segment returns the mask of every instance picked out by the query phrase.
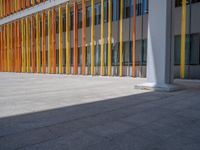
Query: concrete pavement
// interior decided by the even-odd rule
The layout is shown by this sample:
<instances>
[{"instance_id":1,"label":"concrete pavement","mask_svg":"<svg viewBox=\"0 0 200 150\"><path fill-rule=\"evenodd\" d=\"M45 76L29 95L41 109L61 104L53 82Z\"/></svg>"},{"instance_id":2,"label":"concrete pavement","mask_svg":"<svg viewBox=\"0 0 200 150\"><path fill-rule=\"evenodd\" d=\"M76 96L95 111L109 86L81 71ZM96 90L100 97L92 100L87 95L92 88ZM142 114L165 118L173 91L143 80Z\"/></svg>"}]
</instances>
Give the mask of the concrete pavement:
<instances>
[{"instance_id":1,"label":"concrete pavement","mask_svg":"<svg viewBox=\"0 0 200 150\"><path fill-rule=\"evenodd\" d=\"M199 150L200 146L200 82L183 81L177 80L176 83L186 88L183 90L169 93L138 90L134 89L134 85L145 82L145 79L138 79L110 77L92 77L53 75L21 74L0 73L0 150Z\"/></svg>"}]
</instances>

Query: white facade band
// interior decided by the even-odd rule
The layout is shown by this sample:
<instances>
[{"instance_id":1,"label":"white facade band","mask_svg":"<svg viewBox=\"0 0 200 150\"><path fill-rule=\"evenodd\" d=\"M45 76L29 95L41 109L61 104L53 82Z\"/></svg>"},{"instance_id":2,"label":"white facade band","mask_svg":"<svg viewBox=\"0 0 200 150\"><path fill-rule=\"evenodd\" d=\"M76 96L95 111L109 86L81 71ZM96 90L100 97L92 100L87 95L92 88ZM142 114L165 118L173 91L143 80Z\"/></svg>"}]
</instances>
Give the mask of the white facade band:
<instances>
[{"instance_id":1,"label":"white facade band","mask_svg":"<svg viewBox=\"0 0 200 150\"><path fill-rule=\"evenodd\" d=\"M0 26L11 22L25 17L32 15L45 10L65 3L69 1L70 0L48 0L48 1L41 3L32 7L28 8L24 10L22 10L19 12L15 13L0 20Z\"/></svg>"}]
</instances>

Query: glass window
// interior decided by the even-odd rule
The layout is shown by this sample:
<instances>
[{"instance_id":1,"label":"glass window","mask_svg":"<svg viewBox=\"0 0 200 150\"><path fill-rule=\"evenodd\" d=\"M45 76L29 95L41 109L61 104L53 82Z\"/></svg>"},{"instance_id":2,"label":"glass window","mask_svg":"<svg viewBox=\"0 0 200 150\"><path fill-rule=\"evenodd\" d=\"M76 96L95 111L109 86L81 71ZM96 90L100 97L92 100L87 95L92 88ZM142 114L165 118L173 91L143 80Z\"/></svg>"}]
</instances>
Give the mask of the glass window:
<instances>
[{"instance_id":1,"label":"glass window","mask_svg":"<svg viewBox=\"0 0 200 150\"><path fill-rule=\"evenodd\" d=\"M136 15L138 16L142 15L142 2L140 0L136 5Z\"/></svg>"},{"instance_id":2,"label":"glass window","mask_svg":"<svg viewBox=\"0 0 200 150\"><path fill-rule=\"evenodd\" d=\"M142 65L142 40L137 40L136 43L136 64L138 65Z\"/></svg>"},{"instance_id":3,"label":"glass window","mask_svg":"<svg viewBox=\"0 0 200 150\"><path fill-rule=\"evenodd\" d=\"M175 7L177 7L181 6L182 2L182 0L176 0L175 3Z\"/></svg>"},{"instance_id":4,"label":"glass window","mask_svg":"<svg viewBox=\"0 0 200 150\"><path fill-rule=\"evenodd\" d=\"M175 3L175 7L180 7L182 4L182 0L176 0ZM200 0L191 0L191 3L194 3L200 2ZM187 0L187 4L189 4L190 2L190 0Z\"/></svg>"},{"instance_id":5,"label":"glass window","mask_svg":"<svg viewBox=\"0 0 200 150\"><path fill-rule=\"evenodd\" d=\"M186 37L186 44L185 57L185 61L186 65L189 65L189 58L190 44L190 39L188 35Z\"/></svg>"},{"instance_id":6,"label":"glass window","mask_svg":"<svg viewBox=\"0 0 200 150\"><path fill-rule=\"evenodd\" d=\"M175 42L174 45L175 43L174 50L174 61L175 65L180 65L180 49L181 41L180 36L176 36L175 38Z\"/></svg>"},{"instance_id":7,"label":"glass window","mask_svg":"<svg viewBox=\"0 0 200 150\"><path fill-rule=\"evenodd\" d=\"M112 3L112 12L113 10L112 17L113 22L114 21L118 20L119 16L118 18L119 14L119 0L113 0Z\"/></svg>"},{"instance_id":8,"label":"glass window","mask_svg":"<svg viewBox=\"0 0 200 150\"><path fill-rule=\"evenodd\" d=\"M74 13L72 12L70 12L70 29L73 30L73 19Z\"/></svg>"},{"instance_id":9,"label":"glass window","mask_svg":"<svg viewBox=\"0 0 200 150\"><path fill-rule=\"evenodd\" d=\"M146 65L147 61L147 39L143 39L145 40L137 40L136 43L136 65ZM132 47L133 49L132 45L132 41L130 41L130 45L129 60L129 64L132 65Z\"/></svg>"},{"instance_id":10,"label":"glass window","mask_svg":"<svg viewBox=\"0 0 200 150\"><path fill-rule=\"evenodd\" d=\"M100 66L100 58L101 54L100 56L100 50L101 48L99 44L98 43L95 47L95 66Z\"/></svg>"},{"instance_id":11,"label":"glass window","mask_svg":"<svg viewBox=\"0 0 200 150\"><path fill-rule=\"evenodd\" d=\"M91 6L90 6L86 8L86 25L87 27L91 25Z\"/></svg>"},{"instance_id":12,"label":"glass window","mask_svg":"<svg viewBox=\"0 0 200 150\"><path fill-rule=\"evenodd\" d=\"M130 0L130 16L133 16L133 12L134 12L133 10L134 6L133 8L134 2L134 0Z\"/></svg>"},{"instance_id":13,"label":"glass window","mask_svg":"<svg viewBox=\"0 0 200 150\"><path fill-rule=\"evenodd\" d=\"M82 64L82 47L78 47L78 65L81 66Z\"/></svg>"},{"instance_id":14,"label":"glass window","mask_svg":"<svg viewBox=\"0 0 200 150\"><path fill-rule=\"evenodd\" d=\"M200 64L200 36L197 34L195 34L191 36L191 53L190 51L191 55L190 65L191 63L191 65L195 65Z\"/></svg>"},{"instance_id":15,"label":"glass window","mask_svg":"<svg viewBox=\"0 0 200 150\"><path fill-rule=\"evenodd\" d=\"M82 9L79 9L78 12L78 28L81 28L82 26Z\"/></svg>"},{"instance_id":16,"label":"glass window","mask_svg":"<svg viewBox=\"0 0 200 150\"><path fill-rule=\"evenodd\" d=\"M72 61L74 60L73 53L74 53L73 48L71 48L70 58L71 64L72 67L74 62Z\"/></svg>"},{"instance_id":17,"label":"glass window","mask_svg":"<svg viewBox=\"0 0 200 150\"><path fill-rule=\"evenodd\" d=\"M130 5L131 1L129 0L124 0L124 18L129 18L130 16Z\"/></svg>"},{"instance_id":18,"label":"glass window","mask_svg":"<svg viewBox=\"0 0 200 150\"><path fill-rule=\"evenodd\" d=\"M107 66L108 64L108 44L105 44L104 47L104 65Z\"/></svg>"},{"instance_id":19,"label":"glass window","mask_svg":"<svg viewBox=\"0 0 200 150\"><path fill-rule=\"evenodd\" d=\"M62 58L63 62L61 63L63 63L63 67L67 66L66 65L66 50L67 49L63 48L63 60Z\"/></svg>"},{"instance_id":20,"label":"glass window","mask_svg":"<svg viewBox=\"0 0 200 150\"><path fill-rule=\"evenodd\" d=\"M65 26L66 28L66 13L63 13L62 20L63 18L63 32L67 31L66 30ZM59 16L57 13L56 18L56 33L59 33ZM48 23L47 25L47 30L48 28Z\"/></svg>"},{"instance_id":21,"label":"glass window","mask_svg":"<svg viewBox=\"0 0 200 150\"><path fill-rule=\"evenodd\" d=\"M130 41L130 45L129 54L129 61L130 59L129 64L132 65L132 49L133 51L132 43L133 45L132 41Z\"/></svg>"},{"instance_id":22,"label":"glass window","mask_svg":"<svg viewBox=\"0 0 200 150\"><path fill-rule=\"evenodd\" d=\"M104 3L104 23L108 22L108 0L105 0Z\"/></svg>"},{"instance_id":23,"label":"glass window","mask_svg":"<svg viewBox=\"0 0 200 150\"><path fill-rule=\"evenodd\" d=\"M144 15L148 13L148 0L137 0L136 3L136 14L137 16ZM128 0L130 1L125 0L124 3L124 18L128 18L133 16L134 11L133 8L134 10L133 4L134 6L134 0Z\"/></svg>"},{"instance_id":24,"label":"glass window","mask_svg":"<svg viewBox=\"0 0 200 150\"><path fill-rule=\"evenodd\" d=\"M95 25L96 25L100 24L101 18L101 5L102 4L99 3L95 4Z\"/></svg>"},{"instance_id":25,"label":"glass window","mask_svg":"<svg viewBox=\"0 0 200 150\"><path fill-rule=\"evenodd\" d=\"M40 64L42 67L42 51L40 51Z\"/></svg>"},{"instance_id":26,"label":"glass window","mask_svg":"<svg viewBox=\"0 0 200 150\"><path fill-rule=\"evenodd\" d=\"M112 65L115 66L119 65L119 43L114 43L112 46Z\"/></svg>"},{"instance_id":27,"label":"glass window","mask_svg":"<svg viewBox=\"0 0 200 150\"><path fill-rule=\"evenodd\" d=\"M47 20L46 18L46 36L48 36L48 16L46 16Z\"/></svg>"},{"instance_id":28,"label":"glass window","mask_svg":"<svg viewBox=\"0 0 200 150\"><path fill-rule=\"evenodd\" d=\"M192 0L192 3L195 3L200 2L200 0Z\"/></svg>"},{"instance_id":29,"label":"glass window","mask_svg":"<svg viewBox=\"0 0 200 150\"><path fill-rule=\"evenodd\" d=\"M142 4L143 10L143 15L147 14L148 12L148 0L143 0Z\"/></svg>"},{"instance_id":30,"label":"glass window","mask_svg":"<svg viewBox=\"0 0 200 150\"><path fill-rule=\"evenodd\" d=\"M56 49L56 66L60 65L59 64L59 51L60 50Z\"/></svg>"},{"instance_id":31,"label":"glass window","mask_svg":"<svg viewBox=\"0 0 200 150\"><path fill-rule=\"evenodd\" d=\"M143 49L142 60L142 64L145 65L147 64L147 39L143 40Z\"/></svg>"},{"instance_id":32,"label":"glass window","mask_svg":"<svg viewBox=\"0 0 200 150\"><path fill-rule=\"evenodd\" d=\"M66 12L63 12L63 32L66 32Z\"/></svg>"},{"instance_id":33,"label":"glass window","mask_svg":"<svg viewBox=\"0 0 200 150\"><path fill-rule=\"evenodd\" d=\"M181 42L181 36L179 35L177 36L175 36L175 43L174 54L174 58L175 60L174 61L175 65L180 65L180 56ZM189 38L187 35L186 40L186 44L185 57L186 55L185 61L188 66L189 63L189 49L190 45L189 47L190 40L189 42Z\"/></svg>"},{"instance_id":34,"label":"glass window","mask_svg":"<svg viewBox=\"0 0 200 150\"><path fill-rule=\"evenodd\" d=\"M86 49L87 53L86 54L86 62L87 66L90 66L91 64L91 53L90 46L87 46Z\"/></svg>"},{"instance_id":35,"label":"glass window","mask_svg":"<svg viewBox=\"0 0 200 150\"><path fill-rule=\"evenodd\" d=\"M130 65L129 62L130 64L130 59L129 55L130 49L130 43L128 42L124 42L123 45L123 65L127 65L126 66Z\"/></svg>"},{"instance_id":36,"label":"glass window","mask_svg":"<svg viewBox=\"0 0 200 150\"><path fill-rule=\"evenodd\" d=\"M59 17L57 13L56 18L56 33L59 33Z\"/></svg>"}]
</instances>

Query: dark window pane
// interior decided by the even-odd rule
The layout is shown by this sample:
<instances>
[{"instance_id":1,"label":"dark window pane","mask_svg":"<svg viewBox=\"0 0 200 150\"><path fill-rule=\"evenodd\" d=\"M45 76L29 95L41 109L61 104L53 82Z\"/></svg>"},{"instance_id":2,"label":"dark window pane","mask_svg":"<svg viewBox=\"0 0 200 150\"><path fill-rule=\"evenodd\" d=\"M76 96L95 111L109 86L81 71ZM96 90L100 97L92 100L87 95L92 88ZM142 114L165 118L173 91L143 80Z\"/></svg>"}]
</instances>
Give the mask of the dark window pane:
<instances>
[{"instance_id":1,"label":"dark window pane","mask_svg":"<svg viewBox=\"0 0 200 150\"><path fill-rule=\"evenodd\" d=\"M99 3L95 4L95 25L96 25L100 24L101 18L101 5L102 4Z\"/></svg>"},{"instance_id":2,"label":"dark window pane","mask_svg":"<svg viewBox=\"0 0 200 150\"><path fill-rule=\"evenodd\" d=\"M104 23L108 22L108 0L105 0L104 3Z\"/></svg>"},{"instance_id":3,"label":"dark window pane","mask_svg":"<svg viewBox=\"0 0 200 150\"><path fill-rule=\"evenodd\" d=\"M124 0L124 18L126 18L130 17L130 0Z\"/></svg>"},{"instance_id":4,"label":"dark window pane","mask_svg":"<svg viewBox=\"0 0 200 150\"><path fill-rule=\"evenodd\" d=\"M112 46L112 65L115 66L119 65L119 43L114 43Z\"/></svg>"},{"instance_id":5,"label":"dark window pane","mask_svg":"<svg viewBox=\"0 0 200 150\"><path fill-rule=\"evenodd\" d=\"M70 29L73 30L73 19L74 13L72 12L70 12Z\"/></svg>"},{"instance_id":6,"label":"dark window pane","mask_svg":"<svg viewBox=\"0 0 200 150\"><path fill-rule=\"evenodd\" d=\"M99 44L98 43L95 47L95 66L100 66L100 59L101 61L100 57L101 55L100 54L100 50L101 48Z\"/></svg>"},{"instance_id":7,"label":"dark window pane","mask_svg":"<svg viewBox=\"0 0 200 150\"><path fill-rule=\"evenodd\" d=\"M200 61L200 57L199 59L200 53L200 38L199 34L195 34L191 36L191 49L190 53L191 57L190 60L191 58L190 63L192 65L198 65Z\"/></svg>"},{"instance_id":8,"label":"dark window pane","mask_svg":"<svg viewBox=\"0 0 200 150\"><path fill-rule=\"evenodd\" d=\"M86 58L86 62L87 66L90 66L91 64L91 53L90 46L88 46L86 47L87 51Z\"/></svg>"},{"instance_id":9,"label":"dark window pane","mask_svg":"<svg viewBox=\"0 0 200 150\"><path fill-rule=\"evenodd\" d=\"M175 7L180 7L182 4L182 0L176 0L175 3ZM191 3L195 3L200 2L200 0L191 0ZM190 3L190 0L188 0L186 1L187 5Z\"/></svg>"},{"instance_id":10,"label":"dark window pane","mask_svg":"<svg viewBox=\"0 0 200 150\"><path fill-rule=\"evenodd\" d=\"M175 65L180 65L180 57L181 43L181 36L179 35L180 36L175 36L175 41L174 54L174 58L175 60L174 61ZM190 47L189 42L190 44L189 36L187 36L186 39L186 45L185 54L186 58L185 56L185 62L187 66L189 63L189 49Z\"/></svg>"},{"instance_id":11,"label":"dark window pane","mask_svg":"<svg viewBox=\"0 0 200 150\"><path fill-rule=\"evenodd\" d=\"M82 47L79 47L78 50L78 65L81 66L82 64Z\"/></svg>"},{"instance_id":12,"label":"dark window pane","mask_svg":"<svg viewBox=\"0 0 200 150\"><path fill-rule=\"evenodd\" d=\"M74 59L73 54L74 52L72 47L71 49L70 57L71 65L72 67L73 65L73 61Z\"/></svg>"},{"instance_id":13,"label":"dark window pane","mask_svg":"<svg viewBox=\"0 0 200 150\"><path fill-rule=\"evenodd\" d=\"M78 28L81 28L82 26L82 9L79 9L78 12Z\"/></svg>"},{"instance_id":14,"label":"dark window pane","mask_svg":"<svg viewBox=\"0 0 200 150\"><path fill-rule=\"evenodd\" d=\"M129 57L130 47L129 43L130 44L129 42L124 42L123 45L123 65L128 66L130 62Z\"/></svg>"},{"instance_id":15,"label":"dark window pane","mask_svg":"<svg viewBox=\"0 0 200 150\"><path fill-rule=\"evenodd\" d=\"M105 44L104 47L104 65L107 66L108 62L108 44Z\"/></svg>"},{"instance_id":16,"label":"dark window pane","mask_svg":"<svg viewBox=\"0 0 200 150\"><path fill-rule=\"evenodd\" d=\"M112 17L113 22L114 21L118 20L119 12L119 0L111 0L113 1L112 4L112 12L113 10Z\"/></svg>"},{"instance_id":17,"label":"dark window pane","mask_svg":"<svg viewBox=\"0 0 200 150\"><path fill-rule=\"evenodd\" d=\"M90 6L86 8L86 25L87 27L91 25L91 6Z\"/></svg>"}]
</instances>

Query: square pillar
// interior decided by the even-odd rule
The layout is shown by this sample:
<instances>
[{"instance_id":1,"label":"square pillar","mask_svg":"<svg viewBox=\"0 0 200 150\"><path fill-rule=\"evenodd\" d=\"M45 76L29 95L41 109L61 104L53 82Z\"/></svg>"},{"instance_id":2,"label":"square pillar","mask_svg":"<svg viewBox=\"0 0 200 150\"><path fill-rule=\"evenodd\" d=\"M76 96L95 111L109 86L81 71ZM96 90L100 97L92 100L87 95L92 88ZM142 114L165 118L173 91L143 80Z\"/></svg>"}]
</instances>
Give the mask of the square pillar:
<instances>
[{"instance_id":1,"label":"square pillar","mask_svg":"<svg viewBox=\"0 0 200 150\"><path fill-rule=\"evenodd\" d=\"M174 58L173 53L171 47L171 19L172 0L150 0L149 3L149 7L148 28L148 36L147 57L147 83L141 85L137 85L136 88L145 89L152 89L164 91L171 91L176 89L177 88L173 85L173 74Z\"/></svg>"}]
</instances>

